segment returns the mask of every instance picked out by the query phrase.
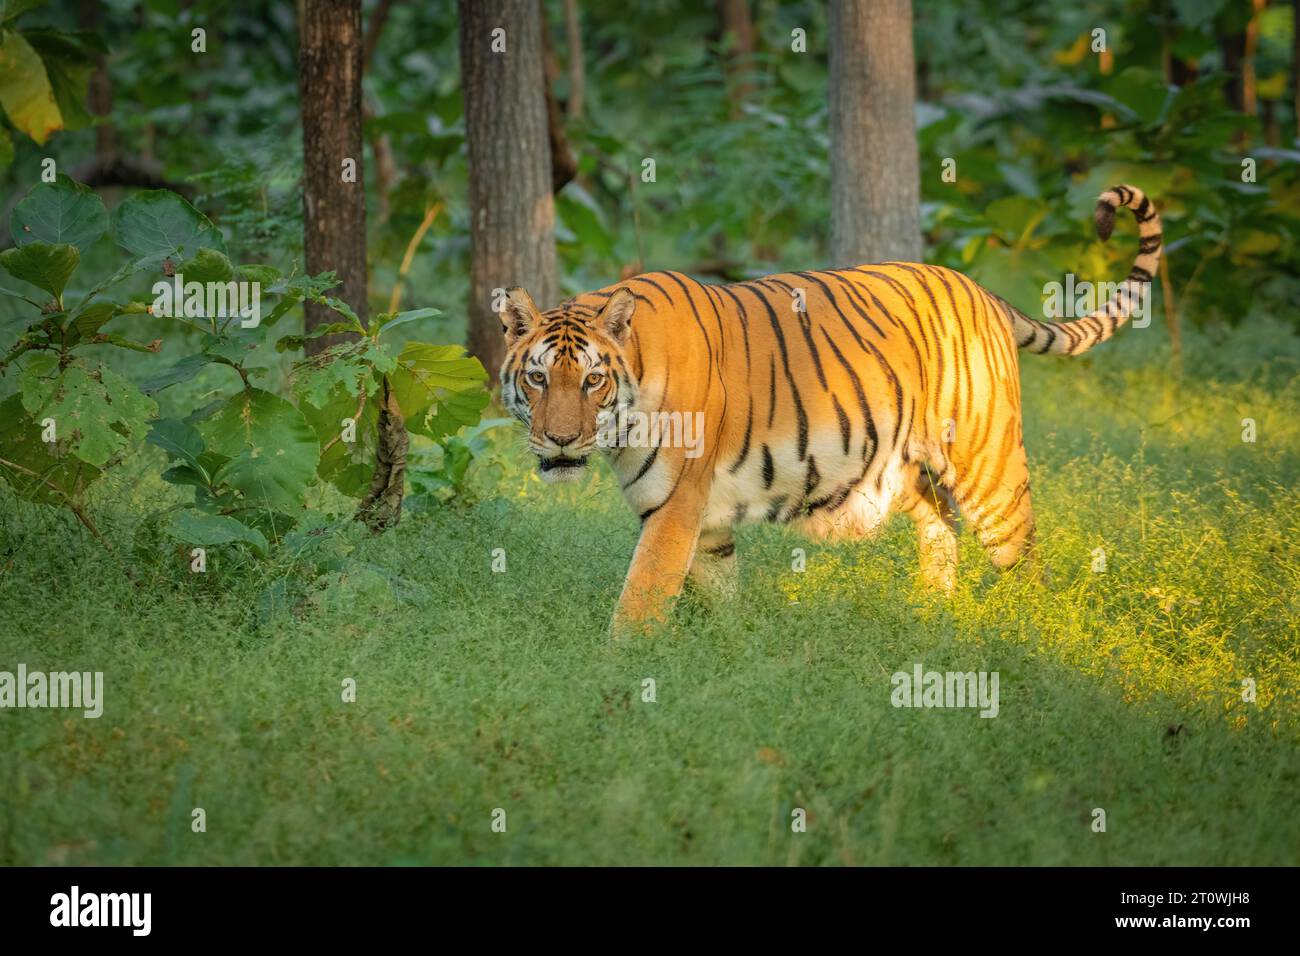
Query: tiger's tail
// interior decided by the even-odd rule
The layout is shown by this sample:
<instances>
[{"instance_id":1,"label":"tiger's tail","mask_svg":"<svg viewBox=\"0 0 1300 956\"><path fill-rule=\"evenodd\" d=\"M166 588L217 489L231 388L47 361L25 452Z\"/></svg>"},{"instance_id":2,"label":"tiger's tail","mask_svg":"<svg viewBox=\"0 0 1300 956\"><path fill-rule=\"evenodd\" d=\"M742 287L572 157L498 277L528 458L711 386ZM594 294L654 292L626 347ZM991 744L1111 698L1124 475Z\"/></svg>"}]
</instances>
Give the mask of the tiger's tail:
<instances>
[{"instance_id":1,"label":"tiger's tail","mask_svg":"<svg viewBox=\"0 0 1300 956\"><path fill-rule=\"evenodd\" d=\"M1100 194L1095 211L1095 224L1098 235L1105 242L1113 231L1117 205L1132 209L1139 228L1139 251L1131 271L1108 301L1089 315L1072 321L1059 323L1041 322L1014 308L1010 308L1017 347L1041 354L1078 355L1109 339L1121 325L1133 315L1134 309L1153 278L1159 262L1162 243L1161 223L1153 204L1138 188L1128 185L1117 185Z\"/></svg>"}]
</instances>

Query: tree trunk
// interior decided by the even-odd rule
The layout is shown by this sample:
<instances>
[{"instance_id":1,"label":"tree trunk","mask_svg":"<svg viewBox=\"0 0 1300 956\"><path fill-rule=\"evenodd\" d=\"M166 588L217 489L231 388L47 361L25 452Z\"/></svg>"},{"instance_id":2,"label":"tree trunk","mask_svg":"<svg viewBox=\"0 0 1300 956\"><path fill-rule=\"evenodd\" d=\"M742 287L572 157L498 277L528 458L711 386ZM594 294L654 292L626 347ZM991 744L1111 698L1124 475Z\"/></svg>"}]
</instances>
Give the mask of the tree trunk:
<instances>
[{"instance_id":1,"label":"tree trunk","mask_svg":"<svg viewBox=\"0 0 1300 956\"><path fill-rule=\"evenodd\" d=\"M554 52L549 25L546 19L545 0L538 0L539 18L541 30L543 70L545 79L544 88L551 159L552 181L552 192L558 194L577 174L577 163L568 142L564 116L554 92L554 86L560 80L561 72L558 60Z\"/></svg>"},{"instance_id":2,"label":"tree trunk","mask_svg":"<svg viewBox=\"0 0 1300 956\"><path fill-rule=\"evenodd\" d=\"M569 95L566 110L569 117L576 120L581 118L584 106L585 86L585 77L584 54L582 46L581 25L577 0L565 0L564 5L568 57Z\"/></svg>"},{"instance_id":3,"label":"tree trunk","mask_svg":"<svg viewBox=\"0 0 1300 956\"><path fill-rule=\"evenodd\" d=\"M1300 0L1293 0L1293 54L1291 75L1293 99L1293 110L1294 134L1296 139L1300 140Z\"/></svg>"},{"instance_id":4,"label":"tree trunk","mask_svg":"<svg viewBox=\"0 0 1300 956\"><path fill-rule=\"evenodd\" d=\"M90 113L101 118L110 116L112 112L112 87L104 53L95 53L95 67L89 78L87 103ZM116 126L110 121L104 121L95 125L95 155L98 162L104 164L110 163L117 158ZM78 24L81 29L90 32L98 31L101 27L101 0L80 0L78 11Z\"/></svg>"},{"instance_id":5,"label":"tree trunk","mask_svg":"<svg viewBox=\"0 0 1300 956\"><path fill-rule=\"evenodd\" d=\"M469 309L469 348L494 377L505 353L500 317L494 310L494 290L525 286L543 310L555 304L557 293L550 144L545 100L539 5L536 0L459 0L461 64L469 161L469 191L472 258Z\"/></svg>"},{"instance_id":6,"label":"tree trunk","mask_svg":"<svg viewBox=\"0 0 1300 956\"><path fill-rule=\"evenodd\" d=\"M874 0L868 4L849 0L832 0L829 13L830 55L829 101L831 152L831 257L835 265L846 266L889 260L917 261L921 256L918 154L914 112L915 88L911 0Z\"/></svg>"},{"instance_id":7,"label":"tree trunk","mask_svg":"<svg viewBox=\"0 0 1300 956\"><path fill-rule=\"evenodd\" d=\"M753 67L752 58L756 48L755 30L749 7L748 0L717 0L716 4L719 26L723 42L726 46L725 68L728 78L730 109L733 117L740 115L741 104L755 91L751 73Z\"/></svg>"},{"instance_id":8,"label":"tree trunk","mask_svg":"<svg viewBox=\"0 0 1300 956\"><path fill-rule=\"evenodd\" d=\"M400 518L405 486L406 459L409 448L409 438L400 408L390 390L386 377L381 386L379 413L377 422L378 438L376 453L376 466L369 489L359 505L355 517L377 533L396 525Z\"/></svg>"},{"instance_id":9,"label":"tree trunk","mask_svg":"<svg viewBox=\"0 0 1300 956\"><path fill-rule=\"evenodd\" d=\"M300 5L299 81L303 132L304 253L307 273L334 271L341 284L330 293L345 301L364 322L367 315L366 225L362 133L362 34L360 0L311 0ZM305 304L305 327L307 331L339 321L341 317L323 305ZM328 336L308 341L306 350L309 356L347 339L343 336Z\"/></svg>"}]
</instances>

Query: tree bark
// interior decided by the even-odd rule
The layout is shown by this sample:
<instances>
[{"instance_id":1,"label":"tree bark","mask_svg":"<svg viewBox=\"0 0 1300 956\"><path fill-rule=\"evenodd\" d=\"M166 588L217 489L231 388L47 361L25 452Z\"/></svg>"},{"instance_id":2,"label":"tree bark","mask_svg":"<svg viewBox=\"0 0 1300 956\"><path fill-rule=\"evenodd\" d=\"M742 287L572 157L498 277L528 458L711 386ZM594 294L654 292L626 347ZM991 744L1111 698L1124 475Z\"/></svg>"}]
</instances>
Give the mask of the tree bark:
<instances>
[{"instance_id":1,"label":"tree bark","mask_svg":"<svg viewBox=\"0 0 1300 956\"><path fill-rule=\"evenodd\" d=\"M1291 74L1293 101L1293 110L1294 134L1296 139L1300 139L1300 0L1293 0L1293 57L1291 67Z\"/></svg>"},{"instance_id":2,"label":"tree bark","mask_svg":"<svg viewBox=\"0 0 1300 956\"><path fill-rule=\"evenodd\" d=\"M397 524L400 519L405 486L406 459L409 448L409 437L400 408L390 390L387 377L383 380L377 424L378 440L376 452L376 466L369 489L359 504L355 518L363 522L374 532L379 533Z\"/></svg>"},{"instance_id":3,"label":"tree bark","mask_svg":"<svg viewBox=\"0 0 1300 956\"><path fill-rule=\"evenodd\" d=\"M539 5L536 0L459 0L461 64L469 161L470 232L472 257L469 308L469 348L494 377L505 353L500 317L493 309L495 290L523 285L543 309L555 304L557 293L551 161L545 94Z\"/></svg>"},{"instance_id":4,"label":"tree bark","mask_svg":"<svg viewBox=\"0 0 1300 956\"><path fill-rule=\"evenodd\" d=\"M908 261L920 260L922 248L919 218L920 195L915 114L915 86L911 0L832 0L828 17L830 64L829 100L831 152L831 258L836 265L847 266L893 259Z\"/></svg>"},{"instance_id":5,"label":"tree bark","mask_svg":"<svg viewBox=\"0 0 1300 956\"><path fill-rule=\"evenodd\" d=\"M717 0L716 4L719 26L723 42L728 44L725 60L725 68L728 78L730 109L733 117L739 115L741 105L754 91L754 84L750 73L753 68L752 57L756 49L755 29L747 0Z\"/></svg>"},{"instance_id":6,"label":"tree bark","mask_svg":"<svg viewBox=\"0 0 1300 956\"><path fill-rule=\"evenodd\" d=\"M366 223L362 134L362 34L360 0L311 0L300 5L299 79L302 109L304 182L304 255L308 274L333 270L341 284L330 293L345 301L364 322L367 316ZM339 321L341 317L323 305L305 304L305 329L309 332L319 326ZM348 338L344 336L328 336L307 341L306 350L310 356ZM345 164L351 173L345 178Z\"/></svg>"},{"instance_id":7,"label":"tree bark","mask_svg":"<svg viewBox=\"0 0 1300 956\"><path fill-rule=\"evenodd\" d=\"M554 52L550 29L545 15L545 0L538 0L539 16L541 27L543 70L545 79L544 88L551 158L552 178L552 192L557 194L577 175L577 163L568 142L565 118L554 92L554 87L561 75L559 63Z\"/></svg>"},{"instance_id":8,"label":"tree bark","mask_svg":"<svg viewBox=\"0 0 1300 956\"><path fill-rule=\"evenodd\" d=\"M113 99L111 81L106 65L106 56L98 52L95 56L95 67L89 78L87 104L90 113L99 118L111 116ZM109 163L117 158L116 130L112 122L106 120L95 125L95 158L102 163ZM101 0L80 0L78 8L78 25L83 30L91 32L99 30L101 26Z\"/></svg>"},{"instance_id":9,"label":"tree bark","mask_svg":"<svg viewBox=\"0 0 1300 956\"><path fill-rule=\"evenodd\" d=\"M573 119L580 119L583 113L585 93L585 74L584 55L582 44L580 15L578 8L578 0L565 0L564 7L568 61L569 87L569 96L566 106L567 115Z\"/></svg>"}]
</instances>

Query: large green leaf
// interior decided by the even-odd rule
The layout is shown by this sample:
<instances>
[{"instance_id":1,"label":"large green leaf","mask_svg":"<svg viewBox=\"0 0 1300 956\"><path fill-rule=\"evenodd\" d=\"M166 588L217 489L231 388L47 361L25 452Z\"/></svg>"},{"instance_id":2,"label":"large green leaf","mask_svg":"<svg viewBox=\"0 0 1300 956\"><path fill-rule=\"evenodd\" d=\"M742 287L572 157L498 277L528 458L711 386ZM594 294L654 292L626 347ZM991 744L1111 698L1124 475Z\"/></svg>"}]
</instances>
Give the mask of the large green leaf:
<instances>
[{"instance_id":1,"label":"large green leaf","mask_svg":"<svg viewBox=\"0 0 1300 956\"><path fill-rule=\"evenodd\" d=\"M205 283L212 282L227 282L234 278L234 269L228 257L216 248L206 247L201 249L191 258L178 267L177 272L183 276L186 283L193 282Z\"/></svg>"},{"instance_id":2,"label":"large green leaf","mask_svg":"<svg viewBox=\"0 0 1300 956\"><path fill-rule=\"evenodd\" d=\"M1144 67L1133 66L1106 80L1105 85L1107 92L1134 112L1145 123L1152 123L1158 118L1172 89L1153 71Z\"/></svg>"},{"instance_id":3,"label":"large green leaf","mask_svg":"<svg viewBox=\"0 0 1300 956\"><path fill-rule=\"evenodd\" d=\"M87 187L61 174L55 183L40 183L13 209L10 226L15 245L22 246L37 240L52 244L71 244L83 251L96 241L108 229L108 214L101 199Z\"/></svg>"},{"instance_id":4,"label":"large green leaf","mask_svg":"<svg viewBox=\"0 0 1300 956\"><path fill-rule=\"evenodd\" d=\"M18 495L27 500L49 504L62 504L69 500L78 501L89 484L99 477L100 470L75 456L65 453L66 444L56 445L54 450L42 440L43 427L40 422L27 414L23 406L21 394L14 394L0 404L0 475L12 485Z\"/></svg>"},{"instance_id":5,"label":"large green leaf","mask_svg":"<svg viewBox=\"0 0 1300 956\"><path fill-rule=\"evenodd\" d=\"M78 457L101 468L132 440L143 435L148 420L157 414L157 404L128 381L103 366L91 369L74 362L60 371L55 356L42 354L29 359L19 379L23 407L38 422L52 417L60 440L68 440Z\"/></svg>"},{"instance_id":6,"label":"large green leaf","mask_svg":"<svg viewBox=\"0 0 1300 956\"><path fill-rule=\"evenodd\" d=\"M201 435L192 425L184 421L175 419L160 419L152 423L147 441L163 450L172 458L177 459L200 471L203 470L199 459L206 449Z\"/></svg>"},{"instance_id":7,"label":"large green leaf","mask_svg":"<svg viewBox=\"0 0 1300 956\"><path fill-rule=\"evenodd\" d=\"M349 496L360 497L369 487L374 470L377 445L377 422L380 397L372 392L355 421L354 441L343 442L344 421L357 416L358 397L343 385L337 385L320 408L304 400L302 410L317 435L322 451L317 471L318 475Z\"/></svg>"},{"instance_id":8,"label":"large green leaf","mask_svg":"<svg viewBox=\"0 0 1300 956\"><path fill-rule=\"evenodd\" d=\"M478 359L466 355L463 347L452 345L438 346L412 342L404 347L397 360L397 368L388 374L390 387L406 420L407 430L436 440L456 431L462 426L476 423L488 401L487 375Z\"/></svg>"},{"instance_id":9,"label":"large green leaf","mask_svg":"<svg viewBox=\"0 0 1300 956\"><path fill-rule=\"evenodd\" d=\"M23 34L44 63L53 93L63 121L63 128L71 130L86 128L95 119L87 107L89 78L96 65L95 54L86 41L96 38L94 34L72 34L50 29L25 29Z\"/></svg>"},{"instance_id":10,"label":"large green leaf","mask_svg":"<svg viewBox=\"0 0 1300 956\"><path fill-rule=\"evenodd\" d=\"M172 385L192 379L198 372L213 362L212 357L202 354L194 354L179 360L175 365L148 378L141 385L141 389L145 394L152 395Z\"/></svg>"},{"instance_id":11,"label":"large green leaf","mask_svg":"<svg viewBox=\"0 0 1300 956\"><path fill-rule=\"evenodd\" d=\"M167 534L185 543L204 547L233 543L249 544L258 555L265 555L269 544L261 532L242 523L233 517L210 514L192 509L183 509L173 513L171 519L164 529Z\"/></svg>"},{"instance_id":12,"label":"large green leaf","mask_svg":"<svg viewBox=\"0 0 1300 956\"><path fill-rule=\"evenodd\" d=\"M112 224L115 241L133 255L144 258L168 257L179 263L197 254L200 249L210 248L226 254L224 239L212 222L180 196L167 190L149 190L135 193L113 211Z\"/></svg>"},{"instance_id":13,"label":"large green leaf","mask_svg":"<svg viewBox=\"0 0 1300 956\"><path fill-rule=\"evenodd\" d=\"M217 485L225 484L242 494L251 507L292 514L300 509L306 487L314 478L319 458L319 445L315 433L300 411L284 399L257 388L247 388L223 402L216 412L198 427L208 450L231 459L213 476Z\"/></svg>"},{"instance_id":14,"label":"large green leaf","mask_svg":"<svg viewBox=\"0 0 1300 956\"><path fill-rule=\"evenodd\" d=\"M13 125L29 136L38 144L43 145L51 134L63 127L63 120L46 69L39 56L24 37L19 32L9 32L0 37L0 102Z\"/></svg>"},{"instance_id":15,"label":"large green leaf","mask_svg":"<svg viewBox=\"0 0 1300 956\"><path fill-rule=\"evenodd\" d=\"M43 289L57 298L62 295L63 290L80 261L80 254L76 246L68 244L52 244L42 241L34 241L20 247L6 250L0 254L0 265L14 277Z\"/></svg>"}]
</instances>

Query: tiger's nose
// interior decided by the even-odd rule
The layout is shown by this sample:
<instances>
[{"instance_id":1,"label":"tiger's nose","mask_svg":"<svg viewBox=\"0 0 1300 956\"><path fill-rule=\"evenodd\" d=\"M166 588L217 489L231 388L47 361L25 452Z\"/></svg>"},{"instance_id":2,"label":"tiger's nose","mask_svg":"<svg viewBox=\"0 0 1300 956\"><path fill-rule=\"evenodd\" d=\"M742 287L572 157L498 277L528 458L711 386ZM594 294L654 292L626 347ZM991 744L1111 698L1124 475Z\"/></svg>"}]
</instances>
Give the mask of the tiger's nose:
<instances>
[{"instance_id":1,"label":"tiger's nose","mask_svg":"<svg viewBox=\"0 0 1300 956\"><path fill-rule=\"evenodd\" d=\"M577 432L568 435L558 436L549 432L545 432L545 437L559 447L563 447L576 441L579 437L579 433Z\"/></svg>"}]
</instances>

